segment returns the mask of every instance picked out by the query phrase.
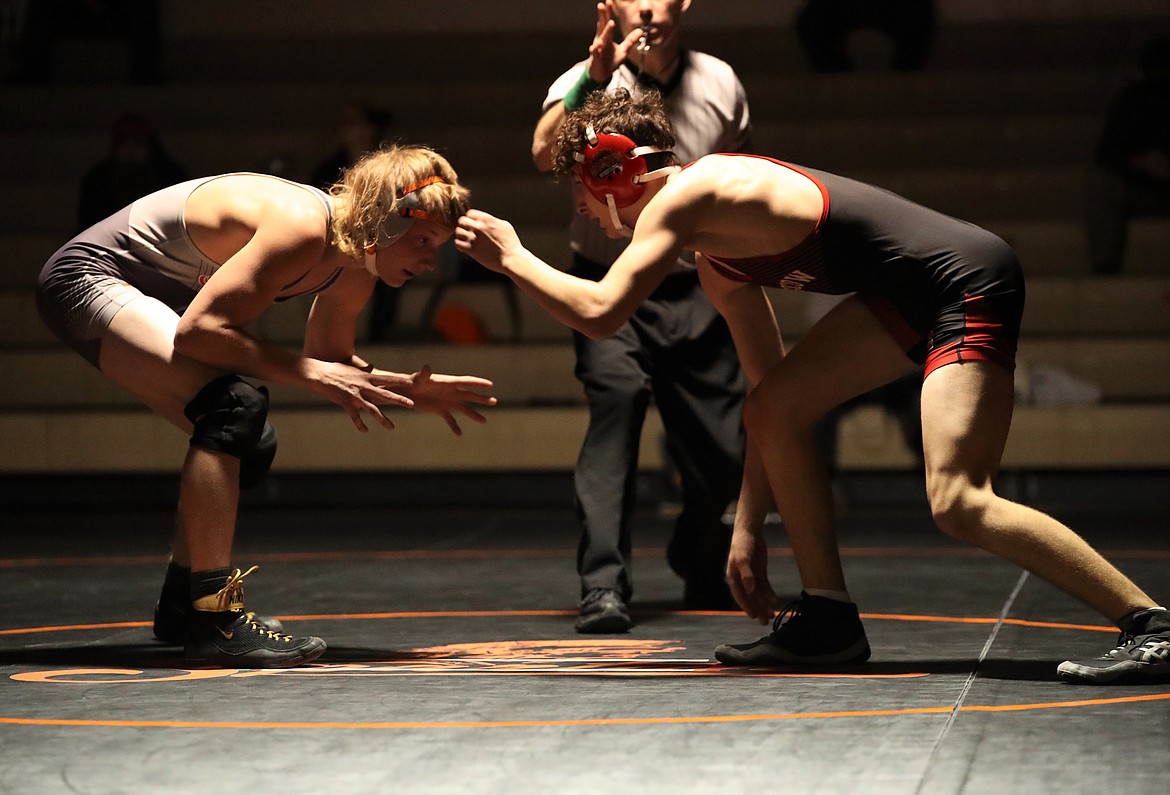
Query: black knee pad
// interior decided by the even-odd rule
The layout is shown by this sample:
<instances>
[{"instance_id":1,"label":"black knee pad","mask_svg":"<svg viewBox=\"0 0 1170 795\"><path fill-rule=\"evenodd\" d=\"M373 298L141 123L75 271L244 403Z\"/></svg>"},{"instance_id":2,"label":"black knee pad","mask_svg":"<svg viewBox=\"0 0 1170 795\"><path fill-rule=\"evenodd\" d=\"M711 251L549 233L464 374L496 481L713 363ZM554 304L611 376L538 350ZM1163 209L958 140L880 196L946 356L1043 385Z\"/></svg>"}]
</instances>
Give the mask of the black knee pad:
<instances>
[{"instance_id":1,"label":"black knee pad","mask_svg":"<svg viewBox=\"0 0 1170 795\"><path fill-rule=\"evenodd\" d=\"M252 488L262 481L271 467L277 450L277 434L274 426L266 422L264 426L260 440L252 451L241 458L239 484L242 489Z\"/></svg>"},{"instance_id":2,"label":"black knee pad","mask_svg":"<svg viewBox=\"0 0 1170 795\"><path fill-rule=\"evenodd\" d=\"M265 387L254 387L233 374L220 377L205 385L185 408L185 415L194 425L190 445L230 454L243 459L255 450L263 436L269 403L268 392Z\"/></svg>"}]
</instances>

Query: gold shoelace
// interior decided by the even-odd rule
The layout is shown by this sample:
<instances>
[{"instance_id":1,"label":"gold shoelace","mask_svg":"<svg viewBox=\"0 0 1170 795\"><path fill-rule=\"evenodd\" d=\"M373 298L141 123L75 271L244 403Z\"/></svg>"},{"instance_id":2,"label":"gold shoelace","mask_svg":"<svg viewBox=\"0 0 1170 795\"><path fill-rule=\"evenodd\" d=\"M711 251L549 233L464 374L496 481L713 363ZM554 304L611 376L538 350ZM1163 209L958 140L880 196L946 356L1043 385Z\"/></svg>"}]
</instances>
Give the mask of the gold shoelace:
<instances>
[{"instance_id":1,"label":"gold shoelace","mask_svg":"<svg viewBox=\"0 0 1170 795\"><path fill-rule=\"evenodd\" d=\"M260 568L255 565L242 572L238 568L232 571L223 587L216 593L196 601L196 609L214 612L229 612L242 613L245 622L252 631L266 636L270 639L288 643L292 641L292 636L273 631L255 621L256 613L245 611L243 592L243 579Z\"/></svg>"},{"instance_id":2,"label":"gold shoelace","mask_svg":"<svg viewBox=\"0 0 1170 795\"><path fill-rule=\"evenodd\" d=\"M258 566L253 566L245 572L241 573L240 569L235 569L228 577L226 584L217 593L197 599L194 606L199 610L213 612L244 612L243 587L243 579L258 569Z\"/></svg>"}]
</instances>

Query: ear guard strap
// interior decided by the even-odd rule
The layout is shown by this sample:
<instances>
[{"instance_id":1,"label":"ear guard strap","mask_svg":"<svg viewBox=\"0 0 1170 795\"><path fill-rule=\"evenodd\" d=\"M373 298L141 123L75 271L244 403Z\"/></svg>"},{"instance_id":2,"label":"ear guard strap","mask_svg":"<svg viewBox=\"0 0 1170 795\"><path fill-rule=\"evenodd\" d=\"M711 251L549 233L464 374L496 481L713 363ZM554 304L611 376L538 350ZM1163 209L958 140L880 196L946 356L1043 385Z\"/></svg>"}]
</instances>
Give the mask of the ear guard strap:
<instances>
[{"instance_id":1,"label":"ear guard strap","mask_svg":"<svg viewBox=\"0 0 1170 795\"><path fill-rule=\"evenodd\" d=\"M646 155L671 152L658 146L638 146L627 136L617 133L599 133L589 124L585 130L587 144L583 150L574 153L574 159L579 163L578 176L585 189L595 198L618 207L626 207L640 199L644 191L643 183L668 176L678 170L674 165L649 171L647 167Z\"/></svg>"}]
</instances>

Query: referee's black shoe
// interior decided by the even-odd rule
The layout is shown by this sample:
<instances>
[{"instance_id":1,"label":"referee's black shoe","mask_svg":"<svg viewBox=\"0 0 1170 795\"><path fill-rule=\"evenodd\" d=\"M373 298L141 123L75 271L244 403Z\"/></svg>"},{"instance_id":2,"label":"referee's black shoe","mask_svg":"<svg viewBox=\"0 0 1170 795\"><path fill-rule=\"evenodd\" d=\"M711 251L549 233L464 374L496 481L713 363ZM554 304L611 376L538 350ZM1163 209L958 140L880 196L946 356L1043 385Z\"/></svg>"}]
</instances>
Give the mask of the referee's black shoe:
<instances>
[{"instance_id":1,"label":"referee's black shoe","mask_svg":"<svg viewBox=\"0 0 1170 795\"><path fill-rule=\"evenodd\" d=\"M617 590L602 588L589 589L579 605L579 616L575 624L576 631L580 633L593 634L613 634L626 632L634 625L627 607Z\"/></svg>"}]
</instances>

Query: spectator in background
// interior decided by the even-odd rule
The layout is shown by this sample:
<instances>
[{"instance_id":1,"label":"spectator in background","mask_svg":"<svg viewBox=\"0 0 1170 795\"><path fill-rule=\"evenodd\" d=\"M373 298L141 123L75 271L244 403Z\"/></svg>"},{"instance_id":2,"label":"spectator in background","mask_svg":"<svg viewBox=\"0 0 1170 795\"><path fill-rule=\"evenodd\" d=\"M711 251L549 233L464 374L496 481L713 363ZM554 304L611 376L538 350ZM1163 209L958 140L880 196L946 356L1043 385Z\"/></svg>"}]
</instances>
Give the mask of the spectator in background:
<instances>
[{"instance_id":1,"label":"spectator in background","mask_svg":"<svg viewBox=\"0 0 1170 795\"><path fill-rule=\"evenodd\" d=\"M77 209L77 232L84 230L150 193L187 179L186 170L168 154L150 120L140 113L128 112L117 118L110 129L110 145L108 154L88 170L81 180Z\"/></svg>"},{"instance_id":2,"label":"spectator in background","mask_svg":"<svg viewBox=\"0 0 1170 795\"><path fill-rule=\"evenodd\" d=\"M342 106L338 112L336 122L337 145L333 152L315 166L309 183L327 191L340 177L343 171L355 163L365 154L378 148L393 123L393 115L386 110L359 102L349 102Z\"/></svg>"},{"instance_id":3,"label":"spectator in background","mask_svg":"<svg viewBox=\"0 0 1170 795\"><path fill-rule=\"evenodd\" d=\"M1095 274L1116 274L1122 270L1125 254L1128 222L1131 218L1147 216L1170 216L1170 38L1162 37L1151 41L1143 48L1139 61L1142 76L1119 91L1111 104L1096 148L1088 185L1086 231L1091 265Z\"/></svg>"},{"instance_id":4,"label":"spectator in background","mask_svg":"<svg viewBox=\"0 0 1170 795\"><path fill-rule=\"evenodd\" d=\"M337 148L317 165L310 176L310 183L326 191L337 181L344 170L354 164L364 155L380 146L393 122L393 114L383 109L360 102L348 102L339 109L336 121ZM368 339L373 342L381 341L393 323L396 315L399 293L396 289L380 281L376 285L370 307L368 325Z\"/></svg>"},{"instance_id":5,"label":"spectator in background","mask_svg":"<svg viewBox=\"0 0 1170 795\"><path fill-rule=\"evenodd\" d=\"M846 72L854 70L856 65L849 52L849 37L859 29L875 30L889 37L893 48L890 66L898 71L913 71L923 68L929 53L935 29L934 0L808 0L796 19L797 35L814 70L820 72Z\"/></svg>"}]
</instances>

